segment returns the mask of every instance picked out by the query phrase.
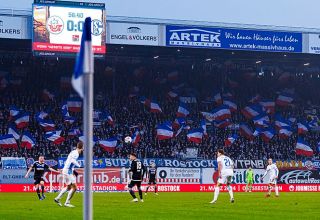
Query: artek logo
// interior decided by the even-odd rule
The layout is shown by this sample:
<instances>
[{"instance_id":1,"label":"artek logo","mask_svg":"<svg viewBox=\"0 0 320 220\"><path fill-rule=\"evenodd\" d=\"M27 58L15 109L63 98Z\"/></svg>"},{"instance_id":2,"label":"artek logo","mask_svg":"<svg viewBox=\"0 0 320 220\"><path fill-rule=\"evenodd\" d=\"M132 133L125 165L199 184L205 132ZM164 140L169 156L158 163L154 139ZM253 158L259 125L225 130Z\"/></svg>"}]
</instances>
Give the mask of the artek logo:
<instances>
[{"instance_id":1,"label":"artek logo","mask_svg":"<svg viewBox=\"0 0 320 220\"><path fill-rule=\"evenodd\" d=\"M63 31L64 27L64 25L63 21L60 17L56 16L52 16L48 18L47 24L46 26L48 31L52 34L59 34Z\"/></svg>"},{"instance_id":2,"label":"artek logo","mask_svg":"<svg viewBox=\"0 0 320 220\"><path fill-rule=\"evenodd\" d=\"M193 29L185 29L169 30L170 35L169 38L169 43L170 45L181 46L187 46L206 47L213 47L217 48L221 47L221 43L220 38L221 34L220 31L211 31L195 28Z\"/></svg>"}]
</instances>

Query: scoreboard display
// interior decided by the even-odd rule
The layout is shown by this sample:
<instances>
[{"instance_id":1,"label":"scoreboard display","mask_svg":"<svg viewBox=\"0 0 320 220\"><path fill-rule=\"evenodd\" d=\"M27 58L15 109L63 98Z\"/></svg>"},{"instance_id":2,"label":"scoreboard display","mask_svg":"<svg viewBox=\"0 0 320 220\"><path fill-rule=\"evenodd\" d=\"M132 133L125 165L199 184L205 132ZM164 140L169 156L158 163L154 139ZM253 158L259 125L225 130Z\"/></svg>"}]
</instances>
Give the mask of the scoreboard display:
<instances>
[{"instance_id":1,"label":"scoreboard display","mask_svg":"<svg viewBox=\"0 0 320 220\"><path fill-rule=\"evenodd\" d=\"M105 4L101 3L72 2L51 0L35 0L33 7L33 28L32 47L34 55L45 56L67 56L74 55L79 51L84 23L85 17L91 17L92 21L91 29L92 35L92 45L93 51L96 57L104 56L106 49L106 23Z\"/></svg>"}]
</instances>

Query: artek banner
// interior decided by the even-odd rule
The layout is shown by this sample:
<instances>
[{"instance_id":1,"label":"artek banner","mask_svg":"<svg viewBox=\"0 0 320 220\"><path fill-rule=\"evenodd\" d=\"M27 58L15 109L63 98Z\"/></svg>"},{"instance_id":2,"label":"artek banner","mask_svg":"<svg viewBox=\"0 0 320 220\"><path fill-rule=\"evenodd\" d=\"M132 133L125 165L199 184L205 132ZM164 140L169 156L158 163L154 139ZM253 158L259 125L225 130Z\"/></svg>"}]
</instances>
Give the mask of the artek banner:
<instances>
[{"instance_id":1,"label":"artek banner","mask_svg":"<svg viewBox=\"0 0 320 220\"><path fill-rule=\"evenodd\" d=\"M211 184L158 184L158 192L213 192L215 186ZM320 192L320 184L304 184L302 185L298 184L279 184L279 192ZM0 192L35 192L36 190L33 184L0 184ZM126 184L93 184L92 189L95 192L124 192L128 190ZM253 192L267 192L268 188L267 184L258 184L253 186ZM246 185L244 184L237 184L232 186L234 192L244 192ZM61 186L54 184L52 190L56 192L59 191ZM78 184L78 190L81 191L85 190L83 184ZM227 192L226 186L222 186L221 189L223 192ZM47 185L45 188L46 192L50 190L50 187ZM144 191L147 185L142 185L142 188ZM151 186L150 191L153 191L153 186Z\"/></svg>"},{"instance_id":2,"label":"artek banner","mask_svg":"<svg viewBox=\"0 0 320 220\"><path fill-rule=\"evenodd\" d=\"M183 47L209 48L214 49L250 50L257 51L282 52L302 52L302 33L284 32L254 30L227 29L223 28L196 27L186 26L176 26L166 25L166 46Z\"/></svg>"}]
</instances>

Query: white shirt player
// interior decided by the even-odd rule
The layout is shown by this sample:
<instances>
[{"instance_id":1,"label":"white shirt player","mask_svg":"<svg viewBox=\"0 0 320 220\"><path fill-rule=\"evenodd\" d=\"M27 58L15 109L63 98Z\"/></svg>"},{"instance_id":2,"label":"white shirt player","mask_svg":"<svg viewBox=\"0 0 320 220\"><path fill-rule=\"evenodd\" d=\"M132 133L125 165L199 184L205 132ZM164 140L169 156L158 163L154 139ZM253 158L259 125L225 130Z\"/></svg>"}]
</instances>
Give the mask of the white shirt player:
<instances>
[{"instance_id":1,"label":"white shirt player","mask_svg":"<svg viewBox=\"0 0 320 220\"><path fill-rule=\"evenodd\" d=\"M270 164L272 165L268 165L266 170L262 178L264 178L268 173L269 175L269 183L277 184L276 183L276 177L278 177L279 171L276 165L277 164Z\"/></svg>"},{"instance_id":2,"label":"white shirt player","mask_svg":"<svg viewBox=\"0 0 320 220\"><path fill-rule=\"evenodd\" d=\"M234 164L232 160L228 157L224 155L222 155L218 157L217 160L218 164L220 161L221 167L221 176L233 176L233 166Z\"/></svg>"},{"instance_id":3,"label":"white shirt player","mask_svg":"<svg viewBox=\"0 0 320 220\"><path fill-rule=\"evenodd\" d=\"M70 152L66 161L64 165L63 172L62 170L63 174L68 175L72 175L73 173L73 169L74 171L75 166L80 167L80 165L77 161L77 160L79 156L78 150L74 150Z\"/></svg>"}]
</instances>

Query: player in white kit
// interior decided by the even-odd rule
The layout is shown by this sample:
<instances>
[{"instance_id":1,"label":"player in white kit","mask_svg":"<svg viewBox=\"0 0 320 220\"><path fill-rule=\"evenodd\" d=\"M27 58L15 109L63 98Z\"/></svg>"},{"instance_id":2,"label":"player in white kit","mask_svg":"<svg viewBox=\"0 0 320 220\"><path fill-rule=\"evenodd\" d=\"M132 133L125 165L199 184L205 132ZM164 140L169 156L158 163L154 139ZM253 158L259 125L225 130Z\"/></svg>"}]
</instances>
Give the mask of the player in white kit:
<instances>
[{"instance_id":1,"label":"player in white kit","mask_svg":"<svg viewBox=\"0 0 320 220\"><path fill-rule=\"evenodd\" d=\"M62 171L63 176L63 180L66 185L60 192L59 194L54 200L59 206L63 206L60 202L61 197L62 197L65 192L69 191L66 202L65 202L64 206L69 207L74 207L74 206L70 204L70 201L77 189L76 180L76 176L77 174L74 169L76 167L80 167L80 165L77 161L78 158L80 154L83 150L83 144L82 142L78 142L77 147L76 149L70 152L66 161L64 165L64 167Z\"/></svg>"},{"instance_id":2,"label":"player in white kit","mask_svg":"<svg viewBox=\"0 0 320 220\"><path fill-rule=\"evenodd\" d=\"M224 155L224 151L221 149L219 149L217 153L218 170L219 176L216 187L215 188L214 197L212 201L210 202L211 204L216 203L220 191L220 187L222 184L226 184L227 185L227 189L229 193L230 197L230 202L233 203L234 203L233 191L231 186L230 185L232 181L232 178L234 174L233 170L234 166L234 164L232 160L228 157Z\"/></svg>"},{"instance_id":3,"label":"player in white kit","mask_svg":"<svg viewBox=\"0 0 320 220\"><path fill-rule=\"evenodd\" d=\"M279 194L279 190L277 184L277 182L279 171L276 165L276 163L275 165L270 157L268 160L268 165L266 170L264 174L261 178L261 180L269 174L268 190L268 194L267 192L266 197L270 197L272 188L274 185L275 191L275 193L278 198Z\"/></svg>"}]
</instances>

